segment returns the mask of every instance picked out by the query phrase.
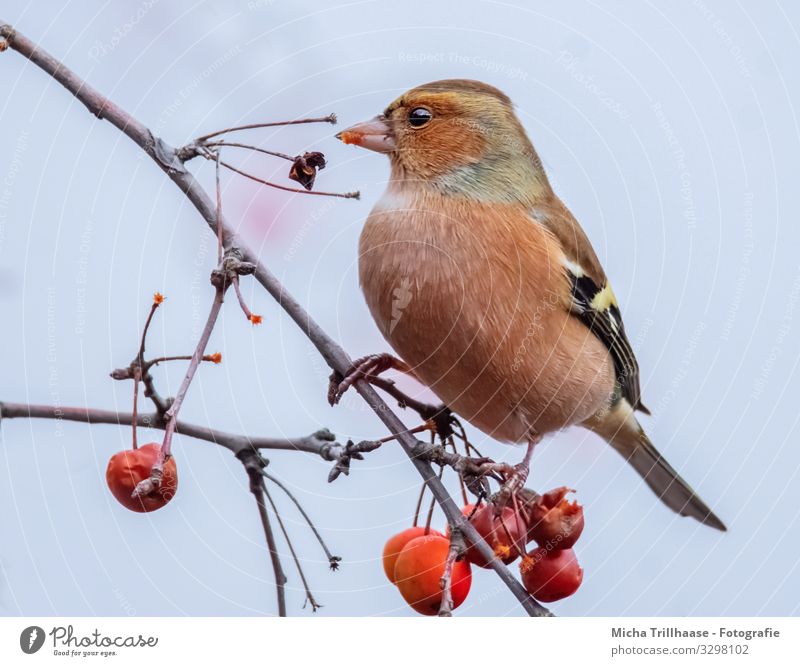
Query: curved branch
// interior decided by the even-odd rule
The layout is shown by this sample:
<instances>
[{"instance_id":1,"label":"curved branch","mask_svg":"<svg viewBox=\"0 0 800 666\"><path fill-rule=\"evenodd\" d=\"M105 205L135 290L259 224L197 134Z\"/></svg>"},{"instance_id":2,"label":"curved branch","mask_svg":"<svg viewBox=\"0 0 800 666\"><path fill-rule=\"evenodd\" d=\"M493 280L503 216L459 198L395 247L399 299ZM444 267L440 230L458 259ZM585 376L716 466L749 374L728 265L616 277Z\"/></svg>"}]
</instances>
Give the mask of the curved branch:
<instances>
[{"instance_id":1,"label":"curved branch","mask_svg":"<svg viewBox=\"0 0 800 666\"><path fill-rule=\"evenodd\" d=\"M212 230L218 235L215 205L194 177L186 170L175 149L154 136L149 129L104 96L56 59L9 25L0 21L0 38L6 38L9 47L23 55L60 83L95 115L112 123L144 150L187 196ZM359 379L355 384L356 390L398 441L433 494L452 526L460 529L464 535L490 563L492 568L517 599L526 612L532 616L546 616L551 614L530 596L507 568L494 556L492 551L462 514L459 508L435 473L430 464L415 457L416 441L399 418L381 398L373 387ZM255 278L295 322L334 371L345 374L351 365L351 360L344 350L315 322L309 314L284 288L281 282L259 261L257 256L237 242L235 235L220 216L221 232L226 248L237 248L243 259L255 265Z\"/></svg>"},{"instance_id":2,"label":"curved branch","mask_svg":"<svg viewBox=\"0 0 800 666\"><path fill-rule=\"evenodd\" d=\"M360 193L356 192L338 193L301 189L283 185L262 179L220 160L219 163L226 168L244 177L260 184L281 190L286 192L348 199L360 199Z\"/></svg>"}]
</instances>

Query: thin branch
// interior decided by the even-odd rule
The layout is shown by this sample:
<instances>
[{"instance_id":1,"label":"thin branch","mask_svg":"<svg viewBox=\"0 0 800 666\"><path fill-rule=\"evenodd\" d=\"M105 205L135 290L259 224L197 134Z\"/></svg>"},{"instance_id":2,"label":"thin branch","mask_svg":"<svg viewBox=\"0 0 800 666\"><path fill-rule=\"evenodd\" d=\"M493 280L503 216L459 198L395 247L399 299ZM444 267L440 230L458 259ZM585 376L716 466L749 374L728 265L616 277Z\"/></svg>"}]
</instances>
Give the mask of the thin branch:
<instances>
[{"instance_id":1,"label":"thin branch","mask_svg":"<svg viewBox=\"0 0 800 666\"><path fill-rule=\"evenodd\" d=\"M239 280L238 276L235 276L232 282L237 300L248 321L255 325L261 324L263 319L261 315L257 315L252 312L247 305L241 292Z\"/></svg>"},{"instance_id":2,"label":"thin branch","mask_svg":"<svg viewBox=\"0 0 800 666\"><path fill-rule=\"evenodd\" d=\"M349 440L345 446L338 459L335 463L328 476L328 482L331 483L337 479L341 474L349 475L351 460L363 460L363 453L374 451L383 444L379 441L362 441L357 444Z\"/></svg>"},{"instance_id":3,"label":"thin branch","mask_svg":"<svg viewBox=\"0 0 800 666\"><path fill-rule=\"evenodd\" d=\"M214 204L197 181L187 170L175 150L160 139L155 138L148 128L110 101L59 61L9 25L0 22L0 37L6 37L9 47L27 58L60 83L96 116L108 120L144 150L186 195L216 235L218 227ZM547 616L552 615L530 596L514 576L493 554L492 550L467 521L429 464L415 456L417 441L406 432L403 423L367 382L360 380L355 383L356 390L389 430L398 437L400 445L436 498L452 526L461 528L465 536L490 563L491 567L516 598L530 616ZM255 264L254 276L296 323L332 369L344 375L353 362L343 349L313 320L309 314L285 289L280 281L260 262L255 254L239 244L234 233L226 225L223 217L219 222L227 248L237 248L244 260Z\"/></svg>"},{"instance_id":4,"label":"thin branch","mask_svg":"<svg viewBox=\"0 0 800 666\"><path fill-rule=\"evenodd\" d=\"M154 380L151 374L146 371L143 375L141 381L145 388L144 393L145 397L149 398L155 407L161 419L169 407L169 400L162 398L155 387Z\"/></svg>"},{"instance_id":5,"label":"thin branch","mask_svg":"<svg viewBox=\"0 0 800 666\"><path fill-rule=\"evenodd\" d=\"M296 158L284 153L265 149L249 144L220 141L220 142L203 143L205 147L236 147L245 149L294 162Z\"/></svg>"},{"instance_id":6,"label":"thin branch","mask_svg":"<svg viewBox=\"0 0 800 666\"><path fill-rule=\"evenodd\" d=\"M316 123L325 123L336 124L337 120L336 115L332 113L324 117L286 121L260 123L237 126L216 131L197 138L195 143L202 143L211 138L224 134L237 131L252 129L268 128L272 127Z\"/></svg>"},{"instance_id":7,"label":"thin branch","mask_svg":"<svg viewBox=\"0 0 800 666\"><path fill-rule=\"evenodd\" d=\"M277 549L274 534L272 530L264 499L263 485L258 491L254 493L259 513L260 518L269 550L274 573L276 588L278 607L278 613L280 617L286 617L285 585L287 580L285 575Z\"/></svg>"},{"instance_id":8,"label":"thin branch","mask_svg":"<svg viewBox=\"0 0 800 666\"><path fill-rule=\"evenodd\" d=\"M191 383L204 355L205 350L221 309L225 291L224 286L218 285L215 290L215 294L206 323L198 341L183 380L171 405L165 415L167 424L161 456L165 458L169 456L171 451L171 441L174 433L178 415Z\"/></svg>"},{"instance_id":9,"label":"thin branch","mask_svg":"<svg viewBox=\"0 0 800 666\"><path fill-rule=\"evenodd\" d=\"M468 499L466 486L463 477L459 474L459 483L461 491L461 497L465 507L468 503ZM453 452L458 453L458 450L453 436L449 436L446 441L452 448ZM467 455L469 455L467 446L465 448L467 451Z\"/></svg>"},{"instance_id":10,"label":"thin branch","mask_svg":"<svg viewBox=\"0 0 800 666\"><path fill-rule=\"evenodd\" d=\"M223 259L223 247L222 226L221 222L222 216L222 201L220 179L220 163L221 151L218 150L215 155L215 180L216 202L216 220L218 247L218 264L221 264Z\"/></svg>"},{"instance_id":11,"label":"thin branch","mask_svg":"<svg viewBox=\"0 0 800 666\"><path fill-rule=\"evenodd\" d=\"M457 431L454 431L454 436L460 439L464 443L467 456L483 457L482 453L468 439L465 428L458 419L455 419L455 423Z\"/></svg>"},{"instance_id":12,"label":"thin branch","mask_svg":"<svg viewBox=\"0 0 800 666\"><path fill-rule=\"evenodd\" d=\"M263 477L269 480L281 489L293 502L308 525L328 558L330 568L334 571L338 569L341 557L332 554L315 525L299 501L280 480L263 470Z\"/></svg>"},{"instance_id":13,"label":"thin branch","mask_svg":"<svg viewBox=\"0 0 800 666\"><path fill-rule=\"evenodd\" d=\"M442 598L438 615L441 617L448 617L452 616L453 607L452 590L452 573L455 562L466 552L466 544L461 529L451 526L450 533L450 544L443 574L440 580L440 587L442 591Z\"/></svg>"},{"instance_id":14,"label":"thin branch","mask_svg":"<svg viewBox=\"0 0 800 666\"><path fill-rule=\"evenodd\" d=\"M213 443L228 449L235 454L245 449L296 451L315 454L327 461L337 462L347 454L346 446L337 443L333 434L326 430L322 430L305 437L288 438L251 437L222 431L177 420L176 432L182 435ZM91 408L24 404L20 403L0 402L0 420L18 418L50 419L95 424L130 425L134 422L132 414ZM138 426L163 430L167 425L159 412L150 414L139 414L136 420Z\"/></svg>"},{"instance_id":15,"label":"thin branch","mask_svg":"<svg viewBox=\"0 0 800 666\"><path fill-rule=\"evenodd\" d=\"M153 301L144 325L140 341L140 344L136 359L141 367L143 364L144 354L145 350L147 334L153 318L156 311L163 301L164 298L159 292L154 295Z\"/></svg>"},{"instance_id":16,"label":"thin branch","mask_svg":"<svg viewBox=\"0 0 800 666\"><path fill-rule=\"evenodd\" d=\"M131 426L132 426L132 447L134 450L138 449L137 420L138 420L138 402L139 386L141 379L141 369L138 367L134 370L133 391L133 400Z\"/></svg>"},{"instance_id":17,"label":"thin branch","mask_svg":"<svg viewBox=\"0 0 800 666\"><path fill-rule=\"evenodd\" d=\"M261 475L268 462L255 449L243 449L236 454L244 467L249 479L249 488L256 501L272 564L275 579L279 613L281 617L286 617L285 584L287 579L284 573L264 500L266 489Z\"/></svg>"},{"instance_id":18,"label":"thin branch","mask_svg":"<svg viewBox=\"0 0 800 666\"><path fill-rule=\"evenodd\" d=\"M174 399L164 415L166 422L163 442L160 449L158 457L152 468L150 477L139 482L133 492L132 497L146 496L158 489L161 483L164 462L171 456L171 446L177 423L177 417L196 371L200 364L210 337L222 306L225 289L224 278L216 274L215 296L211 306L207 320L199 339L183 380Z\"/></svg>"},{"instance_id":19,"label":"thin branch","mask_svg":"<svg viewBox=\"0 0 800 666\"><path fill-rule=\"evenodd\" d=\"M149 369L152 367L164 362L176 361L180 360L189 361L192 359L192 355L187 354L185 355L181 355L163 356L152 359L145 362L145 369ZM216 364L221 362L221 356L218 352L214 354L206 354L202 356L201 360L207 362L211 362Z\"/></svg>"},{"instance_id":20,"label":"thin branch","mask_svg":"<svg viewBox=\"0 0 800 666\"><path fill-rule=\"evenodd\" d=\"M409 408L416 412L424 420L433 422L442 441L455 433L453 426L460 429L463 434L463 426L444 403L437 404L426 403L411 397L399 388L393 380L378 376L372 376L368 379L371 384L392 396L397 402L399 407L404 409Z\"/></svg>"},{"instance_id":21,"label":"thin branch","mask_svg":"<svg viewBox=\"0 0 800 666\"><path fill-rule=\"evenodd\" d=\"M427 484L423 482L419 491L416 504L415 506L413 522L412 524L415 528L419 522L419 518Z\"/></svg>"},{"instance_id":22,"label":"thin branch","mask_svg":"<svg viewBox=\"0 0 800 666\"><path fill-rule=\"evenodd\" d=\"M138 352L135 360L132 365L133 369L133 408L132 431L132 446L134 450L138 449L137 422L139 385L142 379L143 372L147 371L143 369L144 363L144 356L147 334L155 312L164 299L161 294L157 293L154 296L153 301L142 331Z\"/></svg>"},{"instance_id":23,"label":"thin branch","mask_svg":"<svg viewBox=\"0 0 800 666\"><path fill-rule=\"evenodd\" d=\"M400 389L393 380L377 376L370 377L370 383L392 396L396 400L401 408L409 408L416 412L424 419L428 419L432 418L433 413L441 409L445 409L444 405L437 406L417 400L408 395Z\"/></svg>"},{"instance_id":24,"label":"thin branch","mask_svg":"<svg viewBox=\"0 0 800 666\"><path fill-rule=\"evenodd\" d=\"M269 502L283 534L299 574L305 593L307 601L311 606L313 612L322 607L315 599L306 578L299 558L295 550L287 529L269 492L265 483L262 482L261 487L263 493Z\"/></svg>"},{"instance_id":25,"label":"thin branch","mask_svg":"<svg viewBox=\"0 0 800 666\"><path fill-rule=\"evenodd\" d=\"M432 495L426 518L425 527L426 533L429 533L433 515L436 504L437 506L436 498ZM444 466L440 466L437 477L440 481L443 477L444 470Z\"/></svg>"},{"instance_id":26,"label":"thin branch","mask_svg":"<svg viewBox=\"0 0 800 666\"><path fill-rule=\"evenodd\" d=\"M356 191L343 193L327 192L289 187L265 180L237 168L225 162L220 160L220 164L228 169L260 184L285 191L293 193L333 197L348 199L360 199L360 192Z\"/></svg>"}]
</instances>

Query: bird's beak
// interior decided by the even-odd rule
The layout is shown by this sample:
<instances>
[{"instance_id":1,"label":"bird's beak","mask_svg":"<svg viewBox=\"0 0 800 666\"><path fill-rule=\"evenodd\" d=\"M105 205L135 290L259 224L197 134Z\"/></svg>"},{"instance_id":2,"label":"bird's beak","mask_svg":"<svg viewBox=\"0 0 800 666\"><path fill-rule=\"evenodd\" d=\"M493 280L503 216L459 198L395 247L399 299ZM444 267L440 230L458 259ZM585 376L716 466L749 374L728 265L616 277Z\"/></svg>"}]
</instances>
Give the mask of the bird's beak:
<instances>
[{"instance_id":1,"label":"bird's beak","mask_svg":"<svg viewBox=\"0 0 800 666\"><path fill-rule=\"evenodd\" d=\"M343 143L356 145L376 152L387 153L395 150L395 142L391 128L382 117L378 116L374 119L351 126L336 135Z\"/></svg>"}]
</instances>

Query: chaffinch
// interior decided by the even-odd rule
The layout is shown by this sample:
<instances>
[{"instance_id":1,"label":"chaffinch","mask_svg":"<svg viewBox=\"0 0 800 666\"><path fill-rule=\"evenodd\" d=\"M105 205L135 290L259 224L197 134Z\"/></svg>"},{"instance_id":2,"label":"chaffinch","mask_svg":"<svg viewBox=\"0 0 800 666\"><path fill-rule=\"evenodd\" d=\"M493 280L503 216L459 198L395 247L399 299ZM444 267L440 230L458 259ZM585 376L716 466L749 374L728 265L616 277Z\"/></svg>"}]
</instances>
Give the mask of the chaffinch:
<instances>
[{"instance_id":1,"label":"chaffinch","mask_svg":"<svg viewBox=\"0 0 800 666\"><path fill-rule=\"evenodd\" d=\"M371 212L360 236L359 279L370 311L381 332L403 361L391 363L425 383L455 412L494 439L529 445L522 469L526 470L534 446L544 434L578 424L599 434L628 461L669 508L722 531L725 525L655 449L637 420L635 412L649 413L641 401L638 364L626 335L616 297L583 229L552 189L541 162L506 95L490 85L470 80L445 80L418 86L396 99L376 119L355 125L337 135L342 141L389 155L391 172L387 188ZM364 377L389 366L384 357L371 357L356 370ZM334 402L352 381L351 376L331 398Z\"/></svg>"}]
</instances>

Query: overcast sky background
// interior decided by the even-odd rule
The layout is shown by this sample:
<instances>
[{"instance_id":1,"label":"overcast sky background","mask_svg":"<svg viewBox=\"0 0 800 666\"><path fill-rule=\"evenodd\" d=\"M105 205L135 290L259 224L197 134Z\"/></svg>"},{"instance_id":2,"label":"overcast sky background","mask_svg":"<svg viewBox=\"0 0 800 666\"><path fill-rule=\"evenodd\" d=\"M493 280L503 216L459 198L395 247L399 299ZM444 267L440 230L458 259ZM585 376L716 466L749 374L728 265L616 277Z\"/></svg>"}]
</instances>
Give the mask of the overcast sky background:
<instances>
[{"instance_id":1,"label":"overcast sky background","mask_svg":"<svg viewBox=\"0 0 800 666\"><path fill-rule=\"evenodd\" d=\"M800 189L797 185L800 13L795 2L691 2L387 2L160 1L51 4L25 0L3 3L1 14L174 146L234 124L338 113L341 125L372 117L408 87L439 78L462 77L486 80L511 95L557 189L586 229L612 279L642 368L643 394L654 415L642 419L654 442L730 526L725 536L667 511L613 451L590 433L575 429L550 437L536 451L530 485L541 490L568 484L586 506L587 528L576 549L586 576L578 594L552 606L562 615L782 615L798 613L798 431L797 320L800 291ZM206 280L215 258L215 241L189 202L143 153L109 124L95 119L56 83L11 51L0 54L0 400L130 410L131 384L111 381L108 372L130 361L154 290L168 295L147 341L151 354L191 352L213 294ZM8 419L0 436L0 613L10 615L248 615L276 613L272 572L242 465L224 449L179 436L174 443L181 488L170 506L149 515L132 514L113 500L103 480L108 457L131 443L129 428ZM389 175L385 157L341 145L325 125L261 131L246 138L287 153L321 149L330 160L316 187L328 190L362 190L361 202L290 195L223 175L225 211L245 239L319 322L354 356L386 349L357 289L357 234ZM386 431L355 395L334 411L325 402L327 370L298 329L263 291L244 279L245 296L265 324L253 329L230 297L209 345L225 363L201 368L181 414L186 420L253 435L302 435L326 426L343 438L376 438ZM411 615L381 570L383 541L409 524L420 480L397 446L386 445L332 485L325 482L330 464L306 454L275 453L269 468L296 492L343 564L334 574L292 506L275 491L324 615ZM463 615L519 615L521 610L495 576L477 569ZM230 153L227 157L267 178L285 179L285 162ZM174 394L186 368L180 362L153 372L162 394ZM287 558L289 614L308 614L297 574ZM488 455L516 461L521 453L471 433ZM197 160L189 168L211 189L213 166Z\"/></svg>"}]
</instances>

